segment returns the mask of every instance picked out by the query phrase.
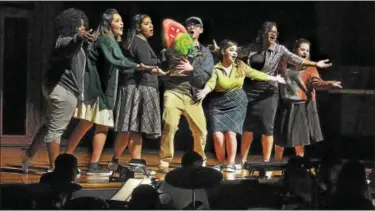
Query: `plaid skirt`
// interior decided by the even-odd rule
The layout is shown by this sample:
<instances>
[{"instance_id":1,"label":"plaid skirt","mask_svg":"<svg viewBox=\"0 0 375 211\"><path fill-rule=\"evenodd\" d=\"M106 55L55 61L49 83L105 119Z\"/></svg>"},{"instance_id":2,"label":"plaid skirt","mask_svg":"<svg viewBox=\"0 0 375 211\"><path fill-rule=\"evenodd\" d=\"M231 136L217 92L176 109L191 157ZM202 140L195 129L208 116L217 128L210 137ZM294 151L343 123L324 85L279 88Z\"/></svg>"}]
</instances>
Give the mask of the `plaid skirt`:
<instances>
[{"instance_id":1,"label":"plaid skirt","mask_svg":"<svg viewBox=\"0 0 375 211\"><path fill-rule=\"evenodd\" d=\"M245 118L246 114L247 102L247 98L245 93L242 88L231 92L223 93L216 92L212 93L211 98L209 109L210 127L211 125L212 132L224 132L231 131L242 135L243 129L243 125Z\"/></svg>"},{"instance_id":2,"label":"plaid skirt","mask_svg":"<svg viewBox=\"0 0 375 211\"><path fill-rule=\"evenodd\" d=\"M305 102L298 102L300 103L292 102L285 101L280 103L275 122L275 144L279 146L286 147L303 146L312 144L323 140L323 136L321 130L317 109L317 105L315 101Z\"/></svg>"},{"instance_id":3,"label":"plaid skirt","mask_svg":"<svg viewBox=\"0 0 375 211\"><path fill-rule=\"evenodd\" d=\"M156 88L147 86L138 85L126 85L119 88L117 101L114 114L115 116L115 121L114 130L122 132L138 132L143 134L150 138L157 138L161 136L161 121L159 92Z\"/></svg>"}]
</instances>

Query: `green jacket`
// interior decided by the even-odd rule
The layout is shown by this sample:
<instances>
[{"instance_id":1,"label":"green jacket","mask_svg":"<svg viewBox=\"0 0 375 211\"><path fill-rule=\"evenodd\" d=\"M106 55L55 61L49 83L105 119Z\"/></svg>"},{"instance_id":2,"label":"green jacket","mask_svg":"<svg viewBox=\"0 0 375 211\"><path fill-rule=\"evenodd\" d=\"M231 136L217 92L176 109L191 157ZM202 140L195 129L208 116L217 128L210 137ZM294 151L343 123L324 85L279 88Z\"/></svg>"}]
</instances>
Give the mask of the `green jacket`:
<instances>
[{"instance_id":1,"label":"green jacket","mask_svg":"<svg viewBox=\"0 0 375 211\"><path fill-rule=\"evenodd\" d=\"M137 64L124 57L118 43L112 36L106 35L101 35L94 44L89 44L87 51L87 65L84 80L85 80L84 97L83 101L89 104L93 104L99 96L100 109L108 109L113 110L115 105L117 93L118 81L119 73L124 74L133 74Z\"/></svg>"}]
</instances>

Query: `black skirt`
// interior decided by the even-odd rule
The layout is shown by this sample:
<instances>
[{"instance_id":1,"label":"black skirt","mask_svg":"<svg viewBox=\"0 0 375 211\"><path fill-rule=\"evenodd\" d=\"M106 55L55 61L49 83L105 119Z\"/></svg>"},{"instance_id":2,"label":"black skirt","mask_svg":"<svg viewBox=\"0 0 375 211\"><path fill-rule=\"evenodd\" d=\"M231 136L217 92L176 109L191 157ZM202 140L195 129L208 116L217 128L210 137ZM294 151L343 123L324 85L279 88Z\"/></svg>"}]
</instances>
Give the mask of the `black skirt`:
<instances>
[{"instance_id":1,"label":"black skirt","mask_svg":"<svg viewBox=\"0 0 375 211\"><path fill-rule=\"evenodd\" d=\"M247 101L246 95L242 88L231 92L223 93L216 92L211 94L210 98L209 115L212 132L226 132L231 131L242 135L243 129L243 125L246 113Z\"/></svg>"},{"instance_id":2,"label":"black skirt","mask_svg":"<svg viewBox=\"0 0 375 211\"><path fill-rule=\"evenodd\" d=\"M248 95L248 103L246 116L243 129L245 131L252 132L257 134L268 135L273 135L274 131L274 122L277 110L278 102L279 100L278 93L271 90L272 91L268 91L262 92L258 95L256 97Z\"/></svg>"},{"instance_id":3,"label":"black skirt","mask_svg":"<svg viewBox=\"0 0 375 211\"><path fill-rule=\"evenodd\" d=\"M317 105L315 101L292 102L288 101L280 102L280 104L275 123L275 144L279 146L286 147L303 146L312 144L323 140L323 136L321 130L317 109Z\"/></svg>"}]
</instances>

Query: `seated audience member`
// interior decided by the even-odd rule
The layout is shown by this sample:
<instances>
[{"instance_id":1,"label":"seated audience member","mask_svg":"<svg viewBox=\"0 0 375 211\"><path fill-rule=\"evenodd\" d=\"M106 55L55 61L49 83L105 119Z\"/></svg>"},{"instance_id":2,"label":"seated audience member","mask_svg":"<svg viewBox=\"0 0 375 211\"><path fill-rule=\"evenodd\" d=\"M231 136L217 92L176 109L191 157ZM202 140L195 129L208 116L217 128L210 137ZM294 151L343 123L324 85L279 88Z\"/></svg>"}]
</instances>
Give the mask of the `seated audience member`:
<instances>
[{"instance_id":1,"label":"seated audience member","mask_svg":"<svg viewBox=\"0 0 375 211\"><path fill-rule=\"evenodd\" d=\"M53 208L59 208L63 207L66 202L72 198L72 193L77 190L81 189L81 186L73 182L77 179L76 178L78 173L78 163L76 157L73 155L64 153L59 155L55 160L55 169L51 172L46 173L41 176L39 184L43 185L47 185L51 190L51 194L47 197L50 198L49 202L44 203L41 208L52 209L48 207L51 201Z\"/></svg>"},{"instance_id":2,"label":"seated audience member","mask_svg":"<svg viewBox=\"0 0 375 211\"><path fill-rule=\"evenodd\" d=\"M375 208L372 203L368 185L366 179L366 174L364 165L358 161L354 160L349 160L343 165L341 170L339 174L335 190L327 208L329 209L342 210L357 210L355 209L364 210L374 210Z\"/></svg>"},{"instance_id":3,"label":"seated audience member","mask_svg":"<svg viewBox=\"0 0 375 211\"><path fill-rule=\"evenodd\" d=\"M128 208L131 210L142 210L146 209L149 210L156 209L160 209L160 202L159 195L156 189L155 189L150 185L143 184L138 186L133 190Z\"/></svg>"},{"instance_id":4,"label":"seated audience member","mask_svg":"<svg viewBox=\"0 0 375 211\"><path fill-rule=\"evenodd\" d=\"M46 173L42 175L40 179L40 183L49 183L55 185L63 184L67 183L71 183L75 181L78 174L78 164L77 160L75 156L70 154L64 153L65 154L61 154L56 158L55 163L55 169L51 172Z\"/></svg>"},{"instance_id":5,"label":"seated audience member","mask_svg":"<svg viewBox=\"0 0 375 211\"><path fill-rule=\"evenodd\" d=\"M183 189L172 186L163 181L158 189L159 193L165 194L170 196L170 200L162 202L164 207L168 207L174 209L183 209L189 206L192 202L192 190L187 189ZM181 162L182 168L191 167L201 167L203 164L203 159L198 153L194 151L190 151L185 153L182 158ZM197 189L199 190L195 190L196 201L203 202L203 209L209 209L209 203L207 194L206 190L202 189Z\"/></svg>"},{"instance_id":6,"label":"seated audience member","mask_svg":"<svg viewBox=\"0 0 375 211\"><path fill-rule=\"evenodd\" d=\"M286 172L285 170L284 185L285 191L287 195L291 200L290 203L286 205L286 209L313 209L316 205L317 199L318 187L315 178L315 176L310 172L309 161L305 158L297 156L292 158L288 162Z\"/></svg>"},{"instance_id":7,"label":"seated audience member","mask_svg":"<svg viewBox=\"0 0 375 211\"><path fill-rule=\"evenodd\" d=\"M343 164L339 157L334 154L330 154L328 155L323 157L321 161L321 165L317 175L319 180L319 184L323 191L322 196L322 206L325 207L335 191L335 189L339 173L341 170Z\"/></svg>"}]
</instances>

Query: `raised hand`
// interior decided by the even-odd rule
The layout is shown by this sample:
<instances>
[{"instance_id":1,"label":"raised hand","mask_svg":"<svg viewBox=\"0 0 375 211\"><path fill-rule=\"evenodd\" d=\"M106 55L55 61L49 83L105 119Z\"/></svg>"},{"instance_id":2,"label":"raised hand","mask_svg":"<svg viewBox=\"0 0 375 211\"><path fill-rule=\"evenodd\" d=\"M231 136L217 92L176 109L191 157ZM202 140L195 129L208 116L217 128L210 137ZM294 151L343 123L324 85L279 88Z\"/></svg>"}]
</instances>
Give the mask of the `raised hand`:
<instances>
[{"instance_id":1,"label":"raised hand","mask_svg":"<svg viewBox=\"0 0 375 211\"><path fill-rule=\"evenodd\" d=\"M85 30L85 28L84 27L80 27L78 30L78 36L79 36L83 39L90 43L96 42L95 41L97 37L96 35L91 32L94 30L90 29L89 31Z\"/></svg>"},{"instance_id":2,"label":"raised hand","mask_svg":"<svg viewBox=\"0 0 375 211\"><path fill-rule=\"evenodd\" d=\"M208 47L211 52L216 52L220 50L218 49L220 49L215 40L213 40L213 44L208 45Z\"/></svg>"},{"instance_id":3,"label":"raised hand","mask_svg":"<svg viewBox=\"0 0 375 211\"><path fill-rule=\"evenodd\" d=\"M332 87L339 88L341 89L342 88L341 83L340 81L336 81L332 83Z\"/></svg>"},{"instance_id":4,"label":"raised hand","mask_svg":"<svg viewBox=\"0 0 375 211\"><path fill-rule=\"evenodd\" d=\"M328 63L329 61L329 59L325 59L327 60L321 60L316 63L316 66L319 68L327 68L332 66L332 63Z\"/></svg>"},{"instance_id":5,"label":"raised hand","mask_svg":"<svg viewBox=\"0 0 375 211\"><path fill-rule=\"evenodd\" d=\"M186 58L181 58L179 63L176 67L177 72L178 71L182 71L182 72L186 71L191 72L189 71L193 71L193 67L190 63Z\"/></svg>"}]
</instances>

